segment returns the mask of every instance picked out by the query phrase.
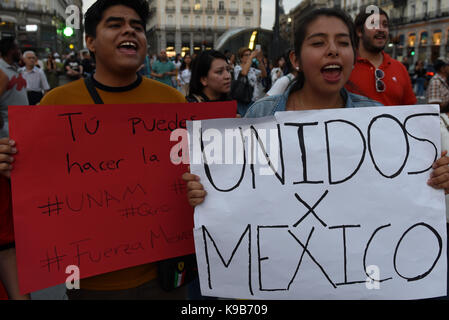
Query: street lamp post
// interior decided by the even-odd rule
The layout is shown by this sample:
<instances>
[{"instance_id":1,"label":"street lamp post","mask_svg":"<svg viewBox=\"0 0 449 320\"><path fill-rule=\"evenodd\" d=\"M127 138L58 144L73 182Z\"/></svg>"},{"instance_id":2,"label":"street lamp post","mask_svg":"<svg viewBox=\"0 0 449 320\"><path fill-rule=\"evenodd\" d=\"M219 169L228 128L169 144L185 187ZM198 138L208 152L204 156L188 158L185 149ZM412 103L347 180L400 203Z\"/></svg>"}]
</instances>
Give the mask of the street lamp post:
<instances>
[{"instance_id":1,"label":"street lamp post","mask_svg":"<svg viewBox=\"0 0 449 320\"><path fill-rule=\"evenodd\" d=\"M273 43L272 50L273 50L272 54L275 59L279 56L280 34L279 36L279 13L280 9L279 2L281 0L275 0L275 20L273 34Z\"/></svg>"}]
</instances>

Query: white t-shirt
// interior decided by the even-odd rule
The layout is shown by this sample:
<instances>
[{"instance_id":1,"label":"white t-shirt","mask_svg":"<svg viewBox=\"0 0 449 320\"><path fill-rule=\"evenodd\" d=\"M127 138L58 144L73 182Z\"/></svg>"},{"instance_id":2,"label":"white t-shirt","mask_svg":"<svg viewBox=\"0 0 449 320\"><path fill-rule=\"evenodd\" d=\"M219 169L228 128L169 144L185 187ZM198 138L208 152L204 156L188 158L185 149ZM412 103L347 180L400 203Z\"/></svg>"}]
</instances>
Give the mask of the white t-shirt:
<instances>
[{"instance_id":1,"label":"white t-shirt","mask_svg":"<svg viewBox=\"0 0 449 320\"><path fill-rule=\"evenodd\" d=\"M282 77L283 75L283 73L281 69L282 68L276 67L272 69L271 73L271 77L272 85L274 85L276 81Z\"/></svg>"},{"instance_id":2,"label":"white t-shirt","mask_svg":"<svg viewBox=\"0 0 449 320\"><path fill-rule=\"evenodd\" d=\"M267 93L268 96L283 94L290 83L292 81L296 78L295 77L292 73L289 73L289 74L282 77L277 80L276 82Z\"/></svg>"},{"instance_id":3,"label":"white t-shirt","mask_svg":"<svg viewBox=\"0 0 449 320\"><path fill-rule=\"evenodd\" d=\"M190 83L191 75L191 70L186 68L178 73L178 80L180 81L181 85L189 84Z\"/></svg>"},{"instance_id":4,"label":"white t-shirt","mask_svg":"<svg viewBox=\"0 0 449 320\"><path fill-rule=\"evenodd\" d=\"M250 67L250 68L247 75L249 83L254 88L253 92L252 101L256 101L263 97L265 94L263 84L262 86L261 70ZM237 65L234 70L234 77L236 81L242 69L240 65Z\"/></svg>"}]
</instances>

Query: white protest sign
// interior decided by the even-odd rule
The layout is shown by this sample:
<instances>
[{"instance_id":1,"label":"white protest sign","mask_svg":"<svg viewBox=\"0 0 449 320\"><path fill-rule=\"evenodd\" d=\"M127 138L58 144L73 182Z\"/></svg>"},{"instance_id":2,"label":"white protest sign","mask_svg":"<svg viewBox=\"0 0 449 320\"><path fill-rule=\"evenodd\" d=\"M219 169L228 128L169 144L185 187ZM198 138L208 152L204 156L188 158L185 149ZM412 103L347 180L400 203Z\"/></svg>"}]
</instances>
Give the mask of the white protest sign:
<instances>
[{"instance_id":1,"label":"white protest sign","mask_svg":"<svg viewBox=\"0 0 449 320\"><path fill-rule=\"evenodd\" d=\"M383 107L280 112L274 116L256 119L218 119L188 123L190 142L191 172L198 175L208 194L204 203L195 208L195 242L202 295L248 299L415 299L445 295L447 265L444 191L433 189L426 184L432 170L431 165L440 154L439 106L427 106Z\"/></svg>"}]
</instances>

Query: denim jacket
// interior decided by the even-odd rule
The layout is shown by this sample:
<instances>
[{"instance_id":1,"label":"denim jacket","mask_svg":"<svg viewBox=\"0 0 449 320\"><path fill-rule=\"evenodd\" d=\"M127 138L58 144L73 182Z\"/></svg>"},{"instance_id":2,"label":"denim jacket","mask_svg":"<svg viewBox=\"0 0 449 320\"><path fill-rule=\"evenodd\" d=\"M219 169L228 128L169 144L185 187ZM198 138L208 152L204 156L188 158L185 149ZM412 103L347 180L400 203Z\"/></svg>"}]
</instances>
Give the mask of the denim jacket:
<instances>
[{"instance_id":1,"label":"denim jacket","mask_svg":"<svg viewBox=\"0 0 449 320\"><path fill-rule=\"evenodd\" d=\"M250 107L245 115L246 118L255 118L272 115L279 111L286 111L286 105L293 83L289 85L289 86L283 94L271 96L267 96L257 101ZM342 88L340 93L345 103L345 108L368 107L379 106L383 106L383 104L363 96L351 93L344 88Z\"/></svg>"}]
</instances>

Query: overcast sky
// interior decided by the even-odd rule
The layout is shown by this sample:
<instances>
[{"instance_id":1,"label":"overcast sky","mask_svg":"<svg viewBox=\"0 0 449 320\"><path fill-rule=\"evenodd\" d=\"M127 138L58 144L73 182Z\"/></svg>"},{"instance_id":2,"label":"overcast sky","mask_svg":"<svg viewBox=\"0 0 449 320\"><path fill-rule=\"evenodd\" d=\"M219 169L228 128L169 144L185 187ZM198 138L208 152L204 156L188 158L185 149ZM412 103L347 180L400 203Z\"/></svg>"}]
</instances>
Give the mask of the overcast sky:
<instances>
[{"instance_id":1,"label":"overcast sky","mask_svg":"<svg viewBox=\"0 0 449 320\"><path fill-rule=\"evenodd\" d=\"M272 29L274 23L275 9L275 0L262 0L262 8L261 27L267 29ZM301 0L283 0L284 10L285 8L285 13L287 13L293 8L301 2L303 1Z\"/></svg>"},{"instance_id":2,"label":"overcast sky","mask_svg":"<svg viewBox=\"0 0 449 320\"><path fill-rule=\"evenodd\" d=\"M274 22L275 4L275 0L262 0L262 8L261 27L271 30L273 26ZM294 7L299 4L303 0L283 0L285 12L287 13ZM85 12L91 5L96 0L83 0L83 11Z\"/></svg>"}]
</instances>

